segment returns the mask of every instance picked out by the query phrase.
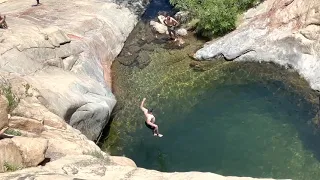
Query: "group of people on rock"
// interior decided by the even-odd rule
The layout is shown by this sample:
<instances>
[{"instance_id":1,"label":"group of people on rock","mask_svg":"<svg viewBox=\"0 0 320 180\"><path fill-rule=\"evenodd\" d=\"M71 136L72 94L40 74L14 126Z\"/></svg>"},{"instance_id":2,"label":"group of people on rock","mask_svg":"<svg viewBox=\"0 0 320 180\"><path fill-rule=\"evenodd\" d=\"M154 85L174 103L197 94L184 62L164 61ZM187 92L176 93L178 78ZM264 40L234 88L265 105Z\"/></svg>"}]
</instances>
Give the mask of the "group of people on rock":
<instances>
[{"instance_id":1,"label":"group of people on rock","mask_svg":"<svg viewBox=\"0 0 320 180\"><path fill-rule=\"evenodd\" d=\"M7 23L6 22L6 16L4 15L3 17L0 13L0 29L7 29L8 27ZM35 5L32 6L37 6L41 5L40 0L36 0L37 4Z\"/></svg>"}]
</instances>

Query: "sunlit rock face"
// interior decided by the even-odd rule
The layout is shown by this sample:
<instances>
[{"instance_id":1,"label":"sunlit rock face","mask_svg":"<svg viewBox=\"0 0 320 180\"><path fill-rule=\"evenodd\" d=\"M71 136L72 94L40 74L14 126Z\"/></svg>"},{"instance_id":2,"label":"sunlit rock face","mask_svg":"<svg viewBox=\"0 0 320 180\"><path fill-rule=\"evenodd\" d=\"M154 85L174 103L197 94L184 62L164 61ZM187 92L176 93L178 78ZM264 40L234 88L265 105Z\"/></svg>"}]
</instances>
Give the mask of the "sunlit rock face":
<instances>
[{"instance_id":1,"label":"sunlit rock face","mask_svg":"<svg viewBox=\"0 0 320 180\"><path fill-rule=\"evenodd\" d=\"M313 89L320 89L319 73L320 67L319 59L320 41L320 1L314 0L267 0L255 8L248 11L243 18L243 23L234 31L218 40L212 42L208 42L203 48L197 51L194 57L198 59L215 59L222 57L228 60L235 60L240 61L244 60L263 61L270 61L296 69L310 84Z\"/></svg>"},{"instance_id":2,"label":"sunlit rock face","mask_svg":"<svg viewBox=\"0 0 320 180\"><path fill-rule=\"evenodd\" d=\"M14 111L16 115L40 120L49 119L36 117L34 114L44 115L45 111L52 112L56 115L55 119L64 120L72 126L80 130L90 139L96 139L106 124L116 101L111 91L110 67L113 60L121 50L124 42L138 20L145 7L147 2L142 0L124 1L88 1L78 0L70 2L53 0L45 1L39 6L32 6L32 2L15 1L5 1L0 4L0 12L7 17L7 23L10 29L0 30L0 73L3 78L3 83L22 85L22 81L11 82L14 77L25 81L24 86L31 87L36 90L35 99L25 98L20 100L19 109Z\"/></svg>"}]
</instances>

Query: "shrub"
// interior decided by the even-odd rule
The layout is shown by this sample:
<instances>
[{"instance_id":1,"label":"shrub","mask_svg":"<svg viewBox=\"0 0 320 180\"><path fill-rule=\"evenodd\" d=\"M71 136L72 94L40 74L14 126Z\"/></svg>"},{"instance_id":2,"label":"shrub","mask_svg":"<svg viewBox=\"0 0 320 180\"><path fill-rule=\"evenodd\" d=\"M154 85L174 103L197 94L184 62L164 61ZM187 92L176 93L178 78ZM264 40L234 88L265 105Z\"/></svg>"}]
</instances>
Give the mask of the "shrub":
<instances>
[{"instance_id":1,"label":"shrub","mask_svg":"<svg viewBox=\"0 0 320 180\"><path fill-rule=\"evenodd\" d=\"M7 129L4 133L15 136L21 136L22 134L20 131L12 129Z\"/></svg>"},{"instance_id":2,"label":"shrub","mask_svg":"<svg viewBox=\"0 0 320 180\"><path fill-rule=\"evenodd\" d=\"M18 101L18 99L12 91L12 89L11 84L6 83L1 86L1 94L2 94L7 98L9 105L8 104L9 108L9 112L11 112L18 104L19 99Z\"/></svg>"},{"instance_id":3,"label":"shrub","mask_svg":"<svg viewBox=\"0 0 320 180\"><path fill-rule=\"evenodd\" d=\"M192 17L199 20L196 30L197 32L206 37L210 37L218 35L222 35L236 28L236 24L237 16L241 13L249 8L253 7L257 2L261 2L263 0L170 0L170 3L176 7L177 9L182 10L189 11Z\"/></svg>"},{"instance_id":4,"label":"shrub","mask_svg":"<svg viewBox=\"0 0 320 180\"><path fill-rule=\"evenodd\" d=\"M11 172L16 171L21 169L22 168L18 166L7 162L5 162L3 166L4 166L4 171L7 172Z\"/></svg>"}]
</instances>

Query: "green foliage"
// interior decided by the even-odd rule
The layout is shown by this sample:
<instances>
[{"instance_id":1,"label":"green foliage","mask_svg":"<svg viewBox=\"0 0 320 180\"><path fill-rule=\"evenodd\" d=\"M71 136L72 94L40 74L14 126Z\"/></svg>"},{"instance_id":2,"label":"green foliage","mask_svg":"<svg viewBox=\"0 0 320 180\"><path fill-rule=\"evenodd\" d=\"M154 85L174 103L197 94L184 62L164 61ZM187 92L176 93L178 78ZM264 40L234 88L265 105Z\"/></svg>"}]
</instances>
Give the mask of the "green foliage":
<instances>
[{"instance_id":1,"label":"green foliage","mask_svg":"<svg viewBox=\"0 0 320 180\"><path fill-rule=\"evenodd\" d=\"M11 85L6 83L7 84L3 84L1 88L1 94L2 94L7 98L9 105L9 111L12 111L18 104L18 99L12 91L12 89Z\"/></svg>"},{"instance_id":2,"label":"green foliage","mask_svg":"<svg viewBox=\"0 0 320 180\"><path fill-rule=\"evenodd\" d=\"M257 3L262 0L170 0L170 3L177 8L181 10L189 11L194 19L198 19L199 21L197 25L197 32L206 37L211 37L215 35L222 35L236 28L236 22L238 15L249 8L253 7Z\"/></svg>"},{"instance_id":3,"label":"green foliage","mask_svg":"<svg viewBox=\"0 0 320 180\"><path fill-rule=\"evenodd\" d=\"M18 166L7 162L5 162L3 166L4 166L4 171L7 172L11 172L16 171L21 169L22 168Z\"/></svg>"},{"instance_id":4,"label":"green foliage","mask_svg":"<svg viewBox=\"0 0 320 180\"><path fill-rule=\"evenodd\" d=\"M21 136L22 134L20 131L12 129L8 129L3 133L5 133L9 135L17 136Z\"/></svg>"}]
</instances>

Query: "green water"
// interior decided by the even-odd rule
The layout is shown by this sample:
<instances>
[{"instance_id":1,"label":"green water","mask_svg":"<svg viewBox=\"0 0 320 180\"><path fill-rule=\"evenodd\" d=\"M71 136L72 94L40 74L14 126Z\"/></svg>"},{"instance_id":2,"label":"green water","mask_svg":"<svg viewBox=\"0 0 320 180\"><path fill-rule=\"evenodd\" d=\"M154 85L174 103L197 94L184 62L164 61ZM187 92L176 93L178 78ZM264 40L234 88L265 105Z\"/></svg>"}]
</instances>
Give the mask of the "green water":
<instances>
[{"instance_id":1,"label":"green water","mask_svg":"<svg viewBox=\"0 0 320 180\"><path fill-rule=\"evenodd\" d=\"M109 135L101 147L113 155L124 155L134 160L139 167L171 172L176 171L206 171L231 176L242 176L282 178L291 178L297 180L317 180L320 175L320 135L314 122L318 108L316 102L317 98L306 82L296 73L277 66L273 64L227 62L222 60L214 62L195 62L187 55L200 47L203 43L191 37L185 39L188 46L182 49L169 50L165 49L168 44L157 44L149 40L142 41L147 33L146 26L138 24L135 34L126 42L125 49L136 49L131 46L137 44L141 47L148 47L129 56L130 63L123 64L117 59L113 65L113 89L118 101ZM153 137L151 131L145 127L143 112L138 108L143 97L147 98L146 107L151 107L155 109L156 122L159 126L160 132L165 135L161 138ZM138 60L141 52L146 53L150 56L150 62ZM121 56L129 54L125 50ZM140 62L144 63L142 68Z\"/></svg>"},{"instance_id":2,"label":"green water","mask_svg":"<svg viewBox=\"0 0 320 180\"><path fill-rule=\"evenodd\" d=\"M187 113L179 114L185 102L177 102L169 109L162 113L156 112L156 116L163 138L155 138L147 128L143 126L130 135L134 140L129 143L121 154L131 158L136 162L138 166L163 171L207 171L226 175L303 179L317 179L320 174L318 170L320 166L317 156L320 151L319 135L312 132L312 125L306 122L314 117L309 111L312 107L307 102L299 101L299 97L293 96L277 86L270 84L268 90L264 85L257 83L242 85L229 85L215 88L198 98L202 99ZM142 113L139 122L143 123Z\"/></svg>"}]
</instances>

